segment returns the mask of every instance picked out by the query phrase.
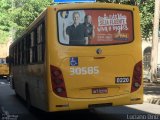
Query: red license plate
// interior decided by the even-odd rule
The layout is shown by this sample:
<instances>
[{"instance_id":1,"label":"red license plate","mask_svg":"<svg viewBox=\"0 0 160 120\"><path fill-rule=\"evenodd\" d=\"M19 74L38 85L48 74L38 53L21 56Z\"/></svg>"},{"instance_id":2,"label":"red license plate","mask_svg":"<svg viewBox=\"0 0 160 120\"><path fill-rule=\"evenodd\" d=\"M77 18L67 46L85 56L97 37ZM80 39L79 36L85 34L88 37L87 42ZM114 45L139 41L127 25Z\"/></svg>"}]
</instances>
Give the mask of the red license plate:
<instances>
[{"instance_id":1,"label":"red license plate","mask_svg":"<svg viewBox=\"0 0 160 120\"><path fill-rule=\"evenodd\" d=\"M108 93L108 89L106 88L92 88L92 94L101 94Z\"/></svg>"}]
</instances>

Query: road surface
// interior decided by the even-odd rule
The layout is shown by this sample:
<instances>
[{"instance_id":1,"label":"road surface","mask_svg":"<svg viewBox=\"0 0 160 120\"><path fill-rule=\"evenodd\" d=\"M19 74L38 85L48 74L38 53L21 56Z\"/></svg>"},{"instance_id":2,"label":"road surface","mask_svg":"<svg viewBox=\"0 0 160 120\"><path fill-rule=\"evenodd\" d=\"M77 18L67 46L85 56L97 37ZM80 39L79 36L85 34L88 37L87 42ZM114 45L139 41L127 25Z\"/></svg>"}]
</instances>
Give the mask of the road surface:
<instances>
[{"instance_id":1,"label":"road surface","mask_svg":"<svg viewBox=\"0 0 160 120\"><path fill-rule=\"evenodd\" d=\"M39 110L34 109L32 112L30 112L26 109L26 105L24 101L17 97L12 89L10 88L9 84L10 83L5 80L0 79L0 119L2 120L54 120L65 120L67 119L74 120L78 119L83 120L144 120L160 120L160 105L158 105L146 103L138 105L128 105L124 106L108 107L100 107L89 111L85 110L77 111L61 112L55 113L46 113Z\"/></svg>"}]
</instances>

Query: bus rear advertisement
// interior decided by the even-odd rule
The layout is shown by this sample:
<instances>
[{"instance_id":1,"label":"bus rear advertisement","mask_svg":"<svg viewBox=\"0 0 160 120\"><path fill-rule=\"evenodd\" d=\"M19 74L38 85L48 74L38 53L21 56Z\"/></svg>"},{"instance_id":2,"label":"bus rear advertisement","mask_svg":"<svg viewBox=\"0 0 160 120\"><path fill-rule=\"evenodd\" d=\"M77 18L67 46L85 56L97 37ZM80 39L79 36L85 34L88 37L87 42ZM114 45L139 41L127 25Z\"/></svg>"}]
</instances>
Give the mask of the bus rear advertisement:
<instances>
[{"instance_id":1,"label":"bus rear advertisement","mask_svg":"<svg viewBox=\"0 0 160 120\"><path fill-rule=\"evenodd\" d=\"M103 106L107 105L114 106L120 105L139 104L143 103L143 92L142 69L141 35L140 28L140 20L138 7L134 6L120 4L106 3L74 3L72 4L63 4L47 7L35 21L27 28L26 32L10 46L10 74L14 86L15 92L25 100L29 107L33 106L45 111L51 112L71 110L88 109L91 107Z\"/></svg>"}]
</instances>

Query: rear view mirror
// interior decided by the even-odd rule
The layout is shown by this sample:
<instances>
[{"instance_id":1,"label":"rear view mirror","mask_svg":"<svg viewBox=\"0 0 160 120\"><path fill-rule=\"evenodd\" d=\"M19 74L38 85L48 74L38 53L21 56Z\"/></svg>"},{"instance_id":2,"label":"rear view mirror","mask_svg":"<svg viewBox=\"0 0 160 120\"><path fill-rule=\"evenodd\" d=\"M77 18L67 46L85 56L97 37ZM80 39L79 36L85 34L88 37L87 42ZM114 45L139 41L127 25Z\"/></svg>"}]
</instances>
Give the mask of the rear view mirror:
<instances>
[{"instance_id":1,"label":"rear view mirror","mask_svg":"<svg viewBox=\"0 0 160 120\"><path fill-rule=\"evenodd\" d=\"M6 58L6 63L9 64L10 63L10 59L8 55Z\"/></svg>"}]
</instances>

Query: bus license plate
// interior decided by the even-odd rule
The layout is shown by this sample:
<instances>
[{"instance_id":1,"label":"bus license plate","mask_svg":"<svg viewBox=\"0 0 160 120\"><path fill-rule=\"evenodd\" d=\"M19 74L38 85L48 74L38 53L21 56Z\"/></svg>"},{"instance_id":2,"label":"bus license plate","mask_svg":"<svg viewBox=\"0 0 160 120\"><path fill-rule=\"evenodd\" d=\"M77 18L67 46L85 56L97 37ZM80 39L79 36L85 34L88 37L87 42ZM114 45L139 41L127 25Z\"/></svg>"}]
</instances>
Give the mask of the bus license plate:
<instances>
[{"instance_id":1,"label":"bus license plate","mask_svg":"<svg viewBox=\"0 0 160 120\"><path fill-rule=\"evenodd\" d=\"M106 88L92 88L92 94L101 94L108 93L108 89Z\"/></svg>"}]
</instances>

